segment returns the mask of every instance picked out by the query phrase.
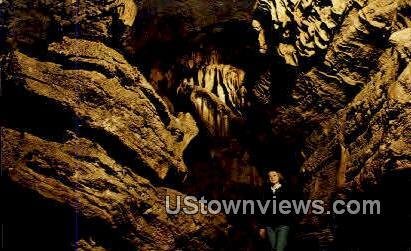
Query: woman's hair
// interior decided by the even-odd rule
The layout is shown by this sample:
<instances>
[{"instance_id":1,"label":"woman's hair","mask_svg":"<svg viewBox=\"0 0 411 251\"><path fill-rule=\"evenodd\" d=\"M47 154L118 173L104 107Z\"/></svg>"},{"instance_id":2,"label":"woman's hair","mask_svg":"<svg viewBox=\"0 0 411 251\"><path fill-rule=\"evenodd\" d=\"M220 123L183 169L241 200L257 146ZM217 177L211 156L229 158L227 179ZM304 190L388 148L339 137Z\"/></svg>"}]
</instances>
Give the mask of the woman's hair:
<instances>
[{"instance_id":1,"label":"woman's hair","mask_svg":"<svg viewBox=\"0 0 411 251\"><path fill-rule=\"evenodd\" d=\"M280 172L276 170L271 169L267 171L267 176L268 176L270 172L274 172L277 173L278 177L279 177L279 181L282 182L284 181L284 177L281 172Z\"/></svg>"}]
</instances>

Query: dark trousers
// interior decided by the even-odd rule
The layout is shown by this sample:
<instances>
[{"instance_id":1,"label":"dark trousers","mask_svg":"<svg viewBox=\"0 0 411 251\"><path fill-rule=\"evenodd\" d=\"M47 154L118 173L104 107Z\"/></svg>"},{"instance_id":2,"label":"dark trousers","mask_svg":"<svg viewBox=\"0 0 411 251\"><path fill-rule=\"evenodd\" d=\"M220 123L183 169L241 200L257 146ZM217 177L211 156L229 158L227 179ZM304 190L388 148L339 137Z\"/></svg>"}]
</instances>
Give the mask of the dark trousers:
<instances>
[{"instance_id":1,"label":"dark trousers","mask_svg":"<svg viewBox=\"0 0 411 251\"><path fill-rule=\"evenodd\" d=\"M284 251L286 246L287 246L287 241L290 228L289 226L285 225L279 225L275 227L266 227L267 232L267 236L270 244L271 250L282 251Z\"/></svg>"}]
</instances>

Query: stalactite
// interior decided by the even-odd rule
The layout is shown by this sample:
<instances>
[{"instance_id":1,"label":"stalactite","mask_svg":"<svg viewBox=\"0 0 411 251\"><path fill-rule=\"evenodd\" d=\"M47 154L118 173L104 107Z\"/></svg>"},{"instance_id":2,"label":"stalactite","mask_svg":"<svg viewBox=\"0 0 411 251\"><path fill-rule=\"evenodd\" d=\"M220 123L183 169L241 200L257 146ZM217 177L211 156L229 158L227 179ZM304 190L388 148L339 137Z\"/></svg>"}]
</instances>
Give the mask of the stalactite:
<instances>
[{"instance_id":1,"label":"stalactite","mask_svg":"<svg viewBox=\"0 0 411 251\"><path fill-rule=\"evenodd\" d=\"M247 93L244 84L245 71L241 70L230 65L220 64L210 64L201 67L196 74L198 79L197 83L193 78L183 80L183 85L191 85L201 88L210 95L214 97L214 99L219 104L214 104L212 99L208 96L202 96L195 99L194 105L197 112L202 121L206 126L212 135L228 136L230 124L228 117L224 115L228 109L236 116L242 116L242 111L247 103L245 101ZM219 58L215 55L210 56L210 62ZM224 106L224 109L220 109L219 106Z\"/></svg>"}]
</instances>

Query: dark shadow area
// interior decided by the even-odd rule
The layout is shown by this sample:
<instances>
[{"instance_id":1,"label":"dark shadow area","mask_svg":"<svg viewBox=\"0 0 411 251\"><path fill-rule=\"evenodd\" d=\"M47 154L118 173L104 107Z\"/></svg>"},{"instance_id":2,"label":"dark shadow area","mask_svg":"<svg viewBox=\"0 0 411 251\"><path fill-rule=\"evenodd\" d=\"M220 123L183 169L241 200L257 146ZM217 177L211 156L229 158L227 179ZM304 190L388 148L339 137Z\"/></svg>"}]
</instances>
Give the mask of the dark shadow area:
<instances>
[{"instance_id":1,"label":"dark shadow area","mask_svg":"<svg viewBox=\"0 0 411 251\"><path fill-rule=\"evenodd\" d=\"M410 188L411 182L411 171L402 171L388 172L383 178L379 187L373 191L367 193L355 194L349 199L364 200L381 200L381 215L344 215L336 217L336 241L336 249L341 251L357 249L358 250L382 250L403 251L408 250L411 246L411 199Z\"/></svg>"},{"instance_id":2,"label":"dark shadow area","mask_svg":"<svg viewBox=\"0 0 411 251\"><path fill-rule=\"evenodd\" d=\"M50 250L69 251L76 249L75 243L81 239L88 241L94 241L97 246L102 246L110 250L138 250L133 247L108 225L96 219L91 219L85 218L71 208L67 206L47 199L34 192L21 187L11 182L4 171L1 180L1 189L3 193L1 220L3 227L3 246L4 250Z\"/></svg>"}]
</instances>

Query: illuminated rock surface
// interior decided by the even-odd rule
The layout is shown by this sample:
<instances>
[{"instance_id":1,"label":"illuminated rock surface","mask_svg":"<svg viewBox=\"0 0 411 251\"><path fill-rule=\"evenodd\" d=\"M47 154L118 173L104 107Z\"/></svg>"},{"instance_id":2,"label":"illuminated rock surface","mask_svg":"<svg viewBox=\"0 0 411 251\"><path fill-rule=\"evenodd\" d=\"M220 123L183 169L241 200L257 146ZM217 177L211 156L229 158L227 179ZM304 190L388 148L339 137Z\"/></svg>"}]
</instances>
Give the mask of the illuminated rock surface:
<instances>
[{"instance_id":1,"label":"illuminated rock surface","mask_svg":"<svg viewBox=\"0 0 411 251\"><path fill-rule=\"evenodd\" d=\"M328 205L334 199L364 198L368 195L383 200L387 208L387 217L362 221L358 218L350 219L334 215L305 215L298 218L290 250L311 250L307 243L331 247L338 245L351 248L365 244L385 248L385 237L400 247L409 240L396 224L409 228L409 194L411 162L411 79L410 56L411 2L407 0L332 1L288 0L138 1L126 0L106 1L2 0L0 6L1 84L6 107L2 121L2 180L23 206L8 207L11 220L25 219L14 228L25 233L18 245L23 245L32 228L21 227L38 224L37 218L63 219L75 213L83 230L64 240L69 247L76 246L78 250L240 250L259 250L252 217L186 215L170 216L165 213L165 195L195 195L210 198L249 198L257 195L266 169L279 168L305 199L323 199ZM50 237L49 248L59 249ZM65 235L51 230L44 235ZM36 248L46 246L47 242L38 241ZM23 214L19 212L27 207L34 208ZM396 202L391 194L402 197Z\"/></svg>"}]
</instances>

